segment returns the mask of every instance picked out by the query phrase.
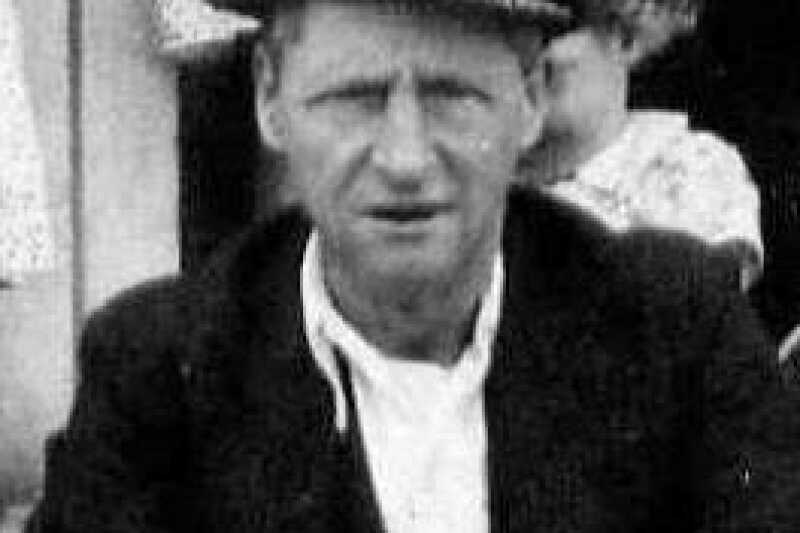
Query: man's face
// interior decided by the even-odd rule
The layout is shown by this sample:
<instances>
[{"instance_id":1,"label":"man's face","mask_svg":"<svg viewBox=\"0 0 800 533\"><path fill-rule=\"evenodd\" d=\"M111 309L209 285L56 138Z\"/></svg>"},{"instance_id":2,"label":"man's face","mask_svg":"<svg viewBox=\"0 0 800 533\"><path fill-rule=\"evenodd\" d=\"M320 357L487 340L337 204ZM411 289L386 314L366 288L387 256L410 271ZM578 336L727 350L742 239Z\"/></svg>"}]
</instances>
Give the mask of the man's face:
<instances>
[{"instance_id":1,"label":"man's face","mask_svg":"<svg viewBox=\"0 0 800 533\"><path fill-rule=\"evenodd\" d=\"M498 36L469 33L453 20L441 18L423 20L420 16L366 2L360 5L312 2L307 10L301 38L286 48L277 94L270 96L260 90L259 114L265 139L287 155L291 185L322 235L323 253L364 275L390 280L448 279L471 262L491 255L499 246L507 193L519 152L538 135L538 113L527 101L517 57Z\"/></svg>"}]
</instances>

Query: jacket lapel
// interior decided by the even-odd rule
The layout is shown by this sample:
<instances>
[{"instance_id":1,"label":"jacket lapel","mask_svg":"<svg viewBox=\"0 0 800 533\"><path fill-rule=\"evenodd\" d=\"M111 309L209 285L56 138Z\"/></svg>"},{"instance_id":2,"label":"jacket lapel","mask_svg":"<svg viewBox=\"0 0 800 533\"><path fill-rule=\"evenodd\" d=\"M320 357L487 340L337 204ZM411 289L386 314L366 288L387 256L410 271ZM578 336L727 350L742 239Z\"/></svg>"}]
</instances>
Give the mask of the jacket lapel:
<instances>
[{"instance_id":1,"label":"jacket lapel","mask_svg":"<svg viewBox=\"0 0 800 533\"><path fill-rule=\"evenodd\" d=\"M223 377L204 398L227 398L201 425L213 427L204 435L206 455L204 490L214 493L203 500L217 502L203 512L218 529L258 533L271 532L316 533L338 531L380 533L380 519L360 441L349 434L341 437L335 429L333 396L328 383L313 361L304 333L299 273L309 229L300 217L289 216L272 225L259 227L233 246L232 253L225 254L219 267L210 269L205 284L217 285L224 295L212 311L213 318L205 323L200 359L215 358L215 369L241 369L234 375Z\"/></svg>"},{"instance_id":2,"label":"jacket lapel","mask_svg":"<svg viewBox=\"0 0 800 533\"><path fill-rule=\"evenodd\" d=\"M239 359L236 363L217 361L215 368L241 369L237 375L219 380L216 391L204 396L229 398L228 416L208 417L213 451L206 467L209 477L202 485L214 495L204 500L219 502L204 512L218 528L262 533L266 531L379 533L383 528L361 441L356 433L342 439L333 425L334 406L331 390L313 362L303 328L299 272L309 228L293 216L279 224L259 228L227 259L229 263L211 276L229 298L214 308L212 326L206 325L202 353L211 346L216 358ZM589 490L581 453L593 428L587 427L572 381L589 353L599 360L608 359L594 338L583 334L599 321L584 289L604 275L601 265L586 262L596 255L580 248L603 241L588 238L547 202L512 205L504 245L507 270L504 308L486 388L490 514L493 533L578 530L591 519L593 527L601 525L602 515Z\"/></svg>"},{"instance_id":3,"label":"jacket lapel","mask_svg":"<svg viewBox=\"0 0 800 533\"><path fill-rule=\"evenodd\" d=\"M591 524L592 531L601 531L601 515L589 489L586 474L585 448L589 427L573 383L589 360L607 360L603 347L588 333L599 321L597 306L592 304L592 288L603 275L603 267L590 261L599 255L586 249L601 244L603 239L589 238L570 215L554 204L530 198L525 203L511 206L516 214L507 221L504 246L507 274L502 318L493 353L493 365L486 382L486 407L491 524L493 533L520 533L532 531L583 531Z\"/></svg>"}]
</instances>

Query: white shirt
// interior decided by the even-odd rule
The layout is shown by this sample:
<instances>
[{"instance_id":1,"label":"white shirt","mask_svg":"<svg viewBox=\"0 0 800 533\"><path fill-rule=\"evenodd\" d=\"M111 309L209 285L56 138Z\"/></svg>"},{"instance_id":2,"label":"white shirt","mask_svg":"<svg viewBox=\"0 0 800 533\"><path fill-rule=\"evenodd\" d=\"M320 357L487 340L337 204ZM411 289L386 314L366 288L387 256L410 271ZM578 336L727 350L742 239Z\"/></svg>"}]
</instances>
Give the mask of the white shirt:
<instances>
[{"instance_id":1,"label":"white shirt","mask_svg":"<svg viewBox=\"0 0 800 533\"><path fill-rule=\"evenodd\" d=\"M472 344L467 347L454 367L444 368L437 364L389 358L361 336L335 309L325 289L319 254L318 236L315 232L309 240L302 265L301 286L305 325L313 357L333 387L336 406L336 426L341 431L347 431L347 407L332 348L338 347L350 369L353 391L368 464L384 524L389 533L453 532L466 533L487 533L489 529L486 430L484 406L484 385L491 359L491 350L499 317L504 274L502 258L499 253L495 261L490 286L481 303Z\"/></svg>"}]
</instances>

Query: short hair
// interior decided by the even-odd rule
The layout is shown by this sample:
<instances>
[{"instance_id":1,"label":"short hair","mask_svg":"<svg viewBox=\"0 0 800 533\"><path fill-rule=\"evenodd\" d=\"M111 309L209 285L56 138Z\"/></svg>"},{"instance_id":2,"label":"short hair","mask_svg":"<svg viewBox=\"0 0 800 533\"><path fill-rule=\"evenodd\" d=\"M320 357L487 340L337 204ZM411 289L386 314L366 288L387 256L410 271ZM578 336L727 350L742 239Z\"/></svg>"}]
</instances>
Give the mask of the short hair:
<instances>
[{"instance_id":1,"label":"short hair","mask_svg":"<svg viewBox=\"0 0 800 533\"><path fill-rule=\"evenodd\" d=\"M288 44L299 41L302 35L303 27L303 13L307 5L307 0L295 0L291 2L276 1L273 8L269 13L262 16L263 26L256 39L269 57L272 71L272 78L276 83L272 90L276 89L280 79L281 69L284 62L285 49Z\"/></svg>"}]
</instances>

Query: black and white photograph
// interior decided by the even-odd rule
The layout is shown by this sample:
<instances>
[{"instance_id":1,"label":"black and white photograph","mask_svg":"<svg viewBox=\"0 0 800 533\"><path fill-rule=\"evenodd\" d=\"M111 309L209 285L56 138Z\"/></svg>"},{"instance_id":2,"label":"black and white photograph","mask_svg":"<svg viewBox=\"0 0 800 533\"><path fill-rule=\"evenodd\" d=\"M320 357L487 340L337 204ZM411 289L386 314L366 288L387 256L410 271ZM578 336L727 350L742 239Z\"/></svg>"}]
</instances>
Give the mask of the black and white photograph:
<instances>
[{"instance_id":1,"label":"black and white photograph","mask_svg":"<svg viewBox=\"0 0 800 533\"><path fill-rule=\"evenodd\" d=\"M800 517L800 1L788 0L0 0L0 533L799 533Z\"/></svg>"}]
</instances>

